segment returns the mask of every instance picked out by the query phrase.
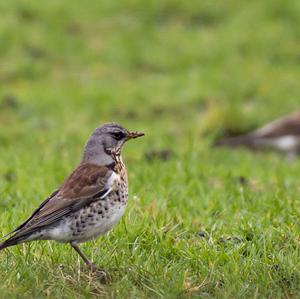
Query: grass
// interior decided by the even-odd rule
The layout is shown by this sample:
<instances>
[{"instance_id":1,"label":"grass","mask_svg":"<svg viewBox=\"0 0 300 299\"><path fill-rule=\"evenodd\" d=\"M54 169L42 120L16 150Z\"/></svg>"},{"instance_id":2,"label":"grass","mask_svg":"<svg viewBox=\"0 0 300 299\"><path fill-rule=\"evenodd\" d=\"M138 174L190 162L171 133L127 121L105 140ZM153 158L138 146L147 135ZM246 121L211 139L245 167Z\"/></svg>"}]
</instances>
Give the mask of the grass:
<instances>
[{"instance_id":1,"label":"grass","mask_svg":"<svg viewBox=\"0 0 300 299\"><path fill-rule=\"evenodd\" d=\"M211 1L87 1L46 1L1 1L0 6L0 199L0 228L3 236L28 217L35 207L55 189L80 160L83 145L91 131L101 123L114 120L129 128L146 131L146 138L129 143L124 151L130 182L130 200L125 217L109 235L82 245L82 249L98 264L108 269L113 277L112 285L101 285L96 278L87 272L75 253L68 246L51 242L38 242L14 247L0 254L0 293L2 298L81 298L101 296L105 298L294 298L300 297L299 236L299 184L300 160L288 161L285 157L269 152L254 154L244 150L212 149L211 142L226 131L246 131L299 108L300 87L299 48L300 22L298 1L246 1L231 0L215 3ZM173 154L166 160L145 158L152 151L168 150Z\"/></svg>"}]
</instances>

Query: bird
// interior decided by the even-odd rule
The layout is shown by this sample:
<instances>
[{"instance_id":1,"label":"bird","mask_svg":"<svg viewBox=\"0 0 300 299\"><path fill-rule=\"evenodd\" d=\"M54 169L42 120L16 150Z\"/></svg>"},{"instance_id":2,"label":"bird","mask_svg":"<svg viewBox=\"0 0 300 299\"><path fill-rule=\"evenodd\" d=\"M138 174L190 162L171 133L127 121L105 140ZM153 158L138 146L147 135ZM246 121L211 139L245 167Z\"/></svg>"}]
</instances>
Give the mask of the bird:
<instances>
[{"instance_id":1,"label":"bird","mask_svg":"<svg viewBox=\"0 0 300 299\"><path fill-rule=\"evenodd\" d=\"M44 201L40 205L27 220L6 236L6 240L0 244L0 251L11 246L35 240L52 240L63 243L68 243L79 255L90 270L97 271L97 267L93 263L80 249L78 244L93 239L110 231L117 223L123 215L128 199L128 184L127 171L121 156L121 151L124 144L129 140L144 136L144 132L130 131L115 123L107 123L95 129L86 143L81 161L75 169L65 180L58 189L54 192Z\"/></svg>"},{"instance_id":2,"label":"bird","mask_svg":"<svg viewBox=\"0 0 300 299\"><path fill-rule=\"evenodd\" d=\"M224 138L220 140L215 143L216 146L228 146L232 147L243 146L253 150L269 149L273 149L286 154L290 157L294 157L300 154L300 111L296 112L280 118L269 123L265 125L260 128L248 133L233 137Z\"/></svg>"}]
</instances>

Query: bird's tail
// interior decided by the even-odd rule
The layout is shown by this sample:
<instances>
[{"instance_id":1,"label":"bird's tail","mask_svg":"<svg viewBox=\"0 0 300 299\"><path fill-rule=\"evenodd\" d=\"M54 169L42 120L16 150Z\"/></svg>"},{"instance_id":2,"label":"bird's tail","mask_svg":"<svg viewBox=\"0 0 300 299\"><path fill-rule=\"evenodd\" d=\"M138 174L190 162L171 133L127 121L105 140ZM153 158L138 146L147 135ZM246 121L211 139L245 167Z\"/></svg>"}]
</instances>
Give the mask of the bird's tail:
<instances>
[{"instance_id":1,"label":"bird's tail","mask_svg":"<svg viewBox=\"0 0 300 299\"><path fill-rule=\"evenodd\" d=\"M244 146L253 149L257 149L257 136L255 136L252 134L247 134L239 136L224 138L215 142L214 146L232 146L230 147Z\"/></svg>"},{"instance_id":2,"label":"bird's tail","mask_svg":"<svg viewBox=\"0 0 300 299\"><path fill-rule=\"evenodd\" d=\"M23 237L16 236L18 235L14 235L12 236L6 240L4 242L0 243L0 251L8 247L16 245L21 243L25 241L26 237L22 236Z\"/></svg>"},{"instance_id":3,"label":"bird's tail","mask_svg":"<svg viewBox=\"0 0 300 299\"><path fill-rule=\"evenodd\" d=\"M15 243L11 243L7 241L9 240L2 242L0 245L0 251L8 247L15 245Z\"/></svg>"}]
</instances>

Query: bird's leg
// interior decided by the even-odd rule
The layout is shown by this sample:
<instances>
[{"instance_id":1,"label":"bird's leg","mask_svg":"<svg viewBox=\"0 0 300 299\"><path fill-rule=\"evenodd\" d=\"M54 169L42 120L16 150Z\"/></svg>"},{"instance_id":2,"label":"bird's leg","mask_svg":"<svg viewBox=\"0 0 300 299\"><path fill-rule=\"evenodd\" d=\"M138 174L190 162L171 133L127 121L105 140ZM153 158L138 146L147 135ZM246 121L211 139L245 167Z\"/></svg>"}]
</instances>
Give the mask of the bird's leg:
<instances>
[{"instance_id":1,"label":"bird's leg","mask_svg":"<svg viewBox=\"0 0 300 299\"><path fill-rule=\"evenodd\" d=\"M96 266L92 263L80 249L75 241L71 241L73 242L70 242L70 244L74 249L80 256L83 260L90 270L94 272L98 270L97 269Z\"/></svg>"},{"instance_id":2,"label":"bird's leg","mask_svg":"<svg viewBox=\"0 0 300 299\"><path fill-rule=\"evenodd\" d=\"M97 269L97 268L86 256L80 249L78 246L76 241L71 241L70 244L80 256L84 261L85 263L92 272L97 272L99 278L101 283L108 283L111 281L111 277L105 270L101 269Z\"/></svg>"}]
</instances>

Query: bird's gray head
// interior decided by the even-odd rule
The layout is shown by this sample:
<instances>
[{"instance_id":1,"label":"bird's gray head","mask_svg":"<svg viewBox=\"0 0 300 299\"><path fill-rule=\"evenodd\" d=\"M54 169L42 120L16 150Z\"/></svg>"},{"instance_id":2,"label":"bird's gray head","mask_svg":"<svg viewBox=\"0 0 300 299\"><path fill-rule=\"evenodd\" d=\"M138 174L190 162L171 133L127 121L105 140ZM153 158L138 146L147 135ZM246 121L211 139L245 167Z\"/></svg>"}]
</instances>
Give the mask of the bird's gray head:
<instances>
[{"instance_id":1,"label":"bird's gray head","mask_svg":"<svg viewBox=\"0 0 300 299\"><path fill-rule=\"evenodd\" d=\"M86 144L83 157L83 162L88 162L97 164L102 165L107 165L114 162L114 157L120 155L122 147L126 141L135 138L139 137L144 136L144 133L138 132L131 132L119 125L115 123L107 123L97 128L92 134Z\"/></svg>"}]
</instances>

